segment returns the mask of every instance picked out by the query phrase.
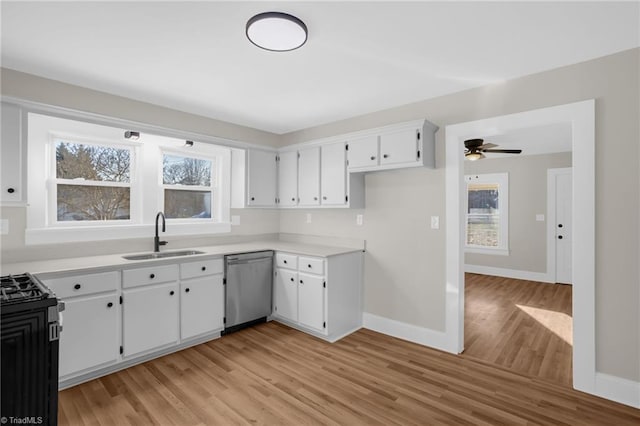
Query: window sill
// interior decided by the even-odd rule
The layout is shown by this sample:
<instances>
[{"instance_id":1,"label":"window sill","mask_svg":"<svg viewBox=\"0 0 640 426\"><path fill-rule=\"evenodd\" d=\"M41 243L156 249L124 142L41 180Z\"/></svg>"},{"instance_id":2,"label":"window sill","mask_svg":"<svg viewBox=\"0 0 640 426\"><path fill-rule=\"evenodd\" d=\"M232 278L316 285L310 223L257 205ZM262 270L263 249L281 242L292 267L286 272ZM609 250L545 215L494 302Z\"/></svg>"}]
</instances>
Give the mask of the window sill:
<instances>
[{"instance_id":1,"label":"window sill","mask_svg":"<svg viewBox=\"0 0 640 426\"><path fill-rule=\"evenodd\" d=\"M471 247L465 247L464 250L465 253L478 254L490 255L509 256L509 249L493 248Z\"/></svg>"},{"instance_id":2,"label":"window sill","mask_svg":"<svg viewBox=\"0 0 640 426\"><path fill-rule=\"evenodd\" d=\"M35 245L80 242L101 241L140 238L154 238L154 224L149 224L137 225L99 226L87 226L26 229L25 234L25 245ZM231 223L210 223L204 224L182 223L167 224L167 232L161 236L180 236L229 233L231 229Z\"/></svg>"}]
</instances>

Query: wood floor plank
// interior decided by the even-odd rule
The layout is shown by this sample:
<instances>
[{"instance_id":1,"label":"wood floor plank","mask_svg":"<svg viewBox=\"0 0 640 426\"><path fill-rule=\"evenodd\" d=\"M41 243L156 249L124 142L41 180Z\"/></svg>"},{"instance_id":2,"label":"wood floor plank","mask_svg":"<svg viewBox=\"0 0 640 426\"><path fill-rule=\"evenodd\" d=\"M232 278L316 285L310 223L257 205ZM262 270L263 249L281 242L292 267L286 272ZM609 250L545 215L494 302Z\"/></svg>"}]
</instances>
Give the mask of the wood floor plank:
<instances>
[{"instance_id":1,"label":"wood floor plank","mask_svg":"<svg viewBox=\"0 0 640 426\"><path fill-rule=\"evenodd\" d=\"M119 424L144 425L238 425L242 424L285 425L380 425L505 424L640 425L640 411L572 390L568 387L470 357L452 355L363 329L333 344L322 341L272 321L166 356L60 392L59 425ZM114 417L116 410L123 412Z\"/></svg>"},{"instance_id":2,"label":"wood floor plank","mask_svg":"<svg viewBox=\"0 0 640 426\"><path fill-rule=\"evenodd\" d=\"M571 315L572 289L570 285L552 284L467 273L465 277L465 348L463 356L486 361L533 376L569 386L572 384L572 320Z\"/></svg>"}]
</instances>

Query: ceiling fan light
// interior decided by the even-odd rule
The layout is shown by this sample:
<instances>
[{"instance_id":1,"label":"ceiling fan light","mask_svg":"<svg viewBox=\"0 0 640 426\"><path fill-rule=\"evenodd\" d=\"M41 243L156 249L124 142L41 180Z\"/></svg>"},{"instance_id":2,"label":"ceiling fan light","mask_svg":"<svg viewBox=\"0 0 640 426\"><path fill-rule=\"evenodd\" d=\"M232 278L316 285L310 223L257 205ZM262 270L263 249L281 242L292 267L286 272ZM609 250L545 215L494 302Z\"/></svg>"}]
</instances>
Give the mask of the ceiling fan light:
<instances>
[{"instance_id":1,"label":"ceiling fan light","mask_svg":"<svg viewBox=\"0 0 640 426\"><path fill-rule=\"evenodd\" d=\"M255 45L263 49L271 51L289 51L294 50L304 45L307 39L307 27L301 20L294 16L280 12L265 12L254 16L246 23L246 34L248 39Z\"/></svg>"},{"instance_id":2,"label":"ceiling fan light","mask_svg":"<svg viewBox=\"0 0 640 426\"><path fill-rule=\"evenodd\" d=\"M480 152L468 152L470 153L465 154L465 158L471 161L475 161L486 157Z\"/></svg>"}]
</instances>

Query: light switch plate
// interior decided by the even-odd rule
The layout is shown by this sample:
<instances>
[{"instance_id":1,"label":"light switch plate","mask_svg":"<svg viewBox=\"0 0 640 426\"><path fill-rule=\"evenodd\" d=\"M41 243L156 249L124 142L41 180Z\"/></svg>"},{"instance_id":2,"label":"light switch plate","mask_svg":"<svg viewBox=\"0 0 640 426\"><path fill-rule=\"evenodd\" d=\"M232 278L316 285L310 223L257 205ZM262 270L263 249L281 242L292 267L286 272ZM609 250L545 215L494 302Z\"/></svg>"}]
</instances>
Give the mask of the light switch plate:
<instances>
[{"instance_id":1,"label":"light switch plate","mask_svg":"<svg viewBox=\"0 0 640 426\"><path fill-rule=\"evenodd\" d=\"M9 220L7 219L0 219L0 235L7 235L9 232Z\"/></svg>"},{"instance_id":2,"label":"light switch plate","mask_svg":"<svg viewBox=\"0 0 640 426\"><path fill-rule=\"evenodd\" d=\"M240 217L239 215L232 215L231 218L231 224L232 226L236 226L240 225L241 222Z\"/></svg>"},{"instance_id":3,"label":"light switch plate","mask_svg":"<svg viewBox=\"0 0 640 426\"><path fill-rule=\"evenodd\" d=\"M363 224L363 215L361 214L357 214L356 217L356 223L358 226L362 226Z\"/></svg>"},{"instance_id":4,"label":"light switch plate","mask_svg":"<svg viewBox=\"0 0 640 426\"><path fill-rule=\"evenodd\" d=\"M312 215L311 213L307 213L306 216L306 223L312 223Z\"/></svg>"},{"instance_id":5,"label":"light switch plate","mask_svg":"<svg viewBox=\"0 0 640 426\"><path fill-rule=\"evenodd\" d=\"M439 216L431 216L431 229L439 229Z\"/></svg>"},{"instance_id":6,"label":"light switch plate","mask_svg":"<svg viewBox=\"0 0 640 426\"><path fill-rule=\"evenodd\" d=\"M545 220L545 215L543 214L536 214L536 221L540 222L544 222Z\"/></svg>"}]
</instances>

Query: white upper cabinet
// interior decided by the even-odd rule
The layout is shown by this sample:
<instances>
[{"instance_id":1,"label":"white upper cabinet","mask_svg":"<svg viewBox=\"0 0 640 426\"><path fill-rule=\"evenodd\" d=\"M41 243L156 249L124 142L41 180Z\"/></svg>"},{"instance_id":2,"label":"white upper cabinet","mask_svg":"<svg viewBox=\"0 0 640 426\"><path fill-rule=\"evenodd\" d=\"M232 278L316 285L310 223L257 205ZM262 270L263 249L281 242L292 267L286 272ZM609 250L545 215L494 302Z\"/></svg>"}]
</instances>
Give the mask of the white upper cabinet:
<instances>
[{"instance_id":1,"label":"white upper cabinet","mask_svg":"<svg viewBox=\"0 0 640 426\"><path fill-rule=\"evenodd\" d=\"M348 202L347 186L346 157L346 149L344 143L334 143L321 146L321 205L342 206Z\"/></svg>"},{"instance_id":2,"label":"white upper cabinet","mask_svg":"<svg viewBox=\"0 0 640 426\"><path fill-rule=\"evenodd\" d=\"M297 150L279 153L278 172L278 205L282 207L292 207L298 205L298 155Z\"/></svg>"},{"instance_id":3,"label":"white upper cabinet","mask_svg":"<svg viewBox=\"0 0 640 426\"><path fill-rule=\"evenodd\" d=\"M350 172L359 172L422 166L433 168L435 164L435 133L438 127L426 120L404 123L363 132L354 136L348 140L349 149L348 154L348 168Z\"/></svg>"},{"instance_id":4,"label":"white upper cabinet","mask_svg":"<svg viewBox=\"0 0 640 426\"><path fill-rule=\"evenodd\" d=\"M247 153L247 206L270 207L275 207L277 194L277 164L275 152L249 149Z\"/></svg>"},{"instance_id":5,"label":"white upper cabinet","mask_svg":"<svg viewBox=\"0 0 640 426\"><path fill-rule=\"evenodd\" d=\"M379 139L378 135L371 135L353 139L349 141L348 156L348 163L349 169L355 169L365 167L375 166L378 165L379 159Z\"/></svg>"},{"instance_id":6,"label":"white upper cabinet","mask_svg":"<svg viewBox=\"0 0 640 426\"><path fill-rule=\"evenodd\" d=\"M299 206L307 206L311 207L320 205L320 147L312 147L299 150L298 167L298 186Z\"/></svg>"},{"instance_id":7,"label":"white upper cabinet","mask_svg":"<svg viewBox=\"0 0 640 426\"><path fill-rule=\"evenodd\" d=\"M416 128L409 128L400 130L383 133L380 137L380 159L379 163L383 165L409 163L417 162L419 160L420 144L419 134L420 130Z\"/></svg>"},{"instance_id":8,"label":"white upper cabinet","mask_svg":"<svg viewBox=\"0 0 640 426\"><path fill-rule=\"evenodd\" d=\"M20 107L10 104L2 103L0 112L1 120L0 158L1 173L0 180L1 184L0 193L0 203L4 205L20 204L26 202L25 193L25 186L23 180L22 130L22 112Z\"/></svg>"}]
</instances>

